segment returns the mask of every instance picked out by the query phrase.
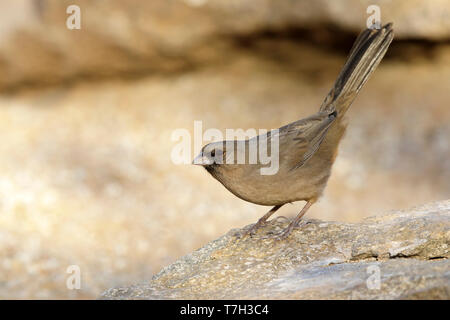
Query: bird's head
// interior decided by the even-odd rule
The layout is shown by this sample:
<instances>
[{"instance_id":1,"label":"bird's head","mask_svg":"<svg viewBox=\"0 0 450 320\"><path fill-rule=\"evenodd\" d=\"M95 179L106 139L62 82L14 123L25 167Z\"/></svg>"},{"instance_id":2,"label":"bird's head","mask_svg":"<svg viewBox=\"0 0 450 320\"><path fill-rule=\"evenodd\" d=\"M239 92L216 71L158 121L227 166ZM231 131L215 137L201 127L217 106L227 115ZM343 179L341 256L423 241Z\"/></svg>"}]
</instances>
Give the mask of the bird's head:
<instances>
[{"instance_id":1,"label":"bird's head","mask_svg":"<svg viewBox=\"0 0 450 320\"><path fill-rule=\"evenodd\" d=\"M210 143L204 146L198 156L191 162L195 165L199 165L203 166L207 169L213 167L219 166L225 163L226 160L225 155L225 145L226 145L224 141L219 141L221 142L216 142Z\"/></svg>"}]
</instances>

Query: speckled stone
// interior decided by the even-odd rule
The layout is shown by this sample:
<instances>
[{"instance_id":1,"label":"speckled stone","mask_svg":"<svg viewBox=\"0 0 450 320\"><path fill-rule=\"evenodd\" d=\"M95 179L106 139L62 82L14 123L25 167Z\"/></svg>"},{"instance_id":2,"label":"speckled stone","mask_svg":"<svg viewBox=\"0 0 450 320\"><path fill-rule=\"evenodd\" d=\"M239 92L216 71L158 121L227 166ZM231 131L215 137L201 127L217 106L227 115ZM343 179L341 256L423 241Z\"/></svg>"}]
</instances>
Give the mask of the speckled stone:
<instances>
[{"instance_id":1,"label":"speckled stone","mask_svg":"<svg viewBox=\"0 0 450 320\"><path fill-rule=\"evenodd\" d=\"M149 281L128 287L107 290L101 298L108 299L323 299L450 299L450 264L449 260L450 228L450 199L402 211L393 212L364 220L360 223L345 223L308 220L285 240L276 242L270 235L281 231L289 222L273 219L251 238L238 239L235 234L243 230L233 230L163 269Z\"/></svg>"}]
</instances>

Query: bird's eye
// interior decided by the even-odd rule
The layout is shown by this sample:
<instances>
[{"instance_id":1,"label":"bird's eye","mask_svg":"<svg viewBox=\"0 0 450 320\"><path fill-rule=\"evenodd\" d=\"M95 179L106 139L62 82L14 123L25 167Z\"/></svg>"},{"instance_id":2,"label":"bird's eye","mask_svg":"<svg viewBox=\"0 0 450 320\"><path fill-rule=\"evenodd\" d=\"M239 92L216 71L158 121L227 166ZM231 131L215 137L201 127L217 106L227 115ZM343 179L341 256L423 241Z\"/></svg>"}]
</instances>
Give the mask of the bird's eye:
<instances>
[{"instance_id":1,"label":"bird's eye","mask_svg":"<svg viewBox=\"0 0 450 320\"><path fill-rule=\"evenodd\" d=\"M211 157L215 157L215 149L211 151Z\"/></svg>"}]
</instances>

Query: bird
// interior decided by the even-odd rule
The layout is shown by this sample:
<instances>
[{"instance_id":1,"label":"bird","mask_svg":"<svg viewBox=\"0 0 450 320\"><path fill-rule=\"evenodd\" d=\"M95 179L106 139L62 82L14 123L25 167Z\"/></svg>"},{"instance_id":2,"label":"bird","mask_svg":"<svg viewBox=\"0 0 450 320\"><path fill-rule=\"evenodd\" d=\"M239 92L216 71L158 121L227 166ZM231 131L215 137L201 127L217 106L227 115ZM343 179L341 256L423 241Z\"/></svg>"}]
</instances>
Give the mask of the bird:
<instances>
[{"instance_id":1,"label":"bird","mask_svg":"<svg viewBox=\"0 0 450 320\"><path fill-rule=\"evenodd\" d=\"M322 195L331 174L331 170L337 155L339 144L346 130L347 124L345 114L361 89L381 61L394 37L393 24L388 23L381 27L371 27L362 31L354 42L347 59L332 88L315 114L281 127L273 133L272 131L244 140L217 141L205 145L192 163L205 167L206 171L234 195L246 201L260 205L273 207L241 236L253 235L279 209L285 204L300 201L307 202L302 209L283 231L275 236L279 240L287 238L298 225L308 210ZM254 163L236 163L236 158L243 157L248 160L251 146L259 141L265 141L267 150L273 143L278 142L278 171L274 174L261 174L261 170L265 165L259 160Z\"/></svg>"}]
</instances>

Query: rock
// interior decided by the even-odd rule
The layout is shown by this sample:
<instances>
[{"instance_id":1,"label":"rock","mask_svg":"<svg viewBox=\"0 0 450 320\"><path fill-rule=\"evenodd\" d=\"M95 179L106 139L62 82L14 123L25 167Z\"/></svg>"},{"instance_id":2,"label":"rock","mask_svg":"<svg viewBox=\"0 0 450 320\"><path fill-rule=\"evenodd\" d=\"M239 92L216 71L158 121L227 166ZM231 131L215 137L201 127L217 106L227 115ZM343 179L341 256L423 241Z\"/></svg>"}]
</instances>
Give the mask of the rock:
<instances>
[{"instance_id":1,"label":"rock","mask_svg":"<svg viewBox=\"0 0 450 320\"><path fill-rule=\"evenodd\" d=\"M239 37L247 37L270 31L281 34L288 29L317 29L321 35L325 26L336 26L340 29L356 34L365 26L369 15L366 11L369 5L376 4L380 7L382 21L394 21L396 38L417 38L444 41L450 38L450 8L445 0L421 1L364 1L354 0L338 1L320 0L312 2L308 0L242 0L238 1L220 0L177 0L127 1L113 0L100 2L84 0L76 1L81 13L81 30L70 30L66 28L67 8L74 1L48 0L10 2L0 5L0 25L1 29L0 54L0 89L9 89L29 84L53 84L81 77L108 77L116 75L137 76L143 74L189 69L195 66L225 59Z\"/></svg>"},{"instance_id":2,"label":"rock","mask_svg":"<svg viewBox=\"0 0 450 320\"><path fill-rule=\"evenodd\" d=\"M255 221L267 209L238 199L197 166L173 164L170 152L177 143L170 138L175 129L186 128L193 136L194 120L203 120L203 130L218 128L225 135L225 128L276 128L316 112L343 64L345 56L301 44L281 46L265 42L258 49L262 54L270 51L270 56L248 52L233 54L228 63L188 72L182 75L158 75L126 81L79 82L65 86L0 95L0 171L0 279L7 279L0 286L0 297L11 299L96 299L105 289L139 282L150 278L164 267L236 227L242 227ZM422 56L411 61L388 58L382 62L350 109L348 133L343 140L324 196L306 217L327 220L357 222L365 217L394 208L407 208L439 199L446 199L450 194L450 160L450 145L448 141L450 134L450 55L444 52L432 61ZM78 264L82 271L82 290L66 290L67 266ZM280 215L293 216L301 207L302 203L283 207Z\"/></svg>"},{"instance_id":3,"label":"rock","mask_svg":"<svg viewBox=\"0 0 450 320\"><path fill-rule=\"evenodd\" d=\"M450 299L450 263L448 259L450 250L450 199L403 211L395 212L366 219L359 223L345 223L308 220L285 241L276 241L265 236L282 230L288 223L274 218L252 238L237 239L234 235L243 230L234 230L164 268L149 281L127 287L110 289L102 295L102 299Z\"/></svg>"}]
</instances>

